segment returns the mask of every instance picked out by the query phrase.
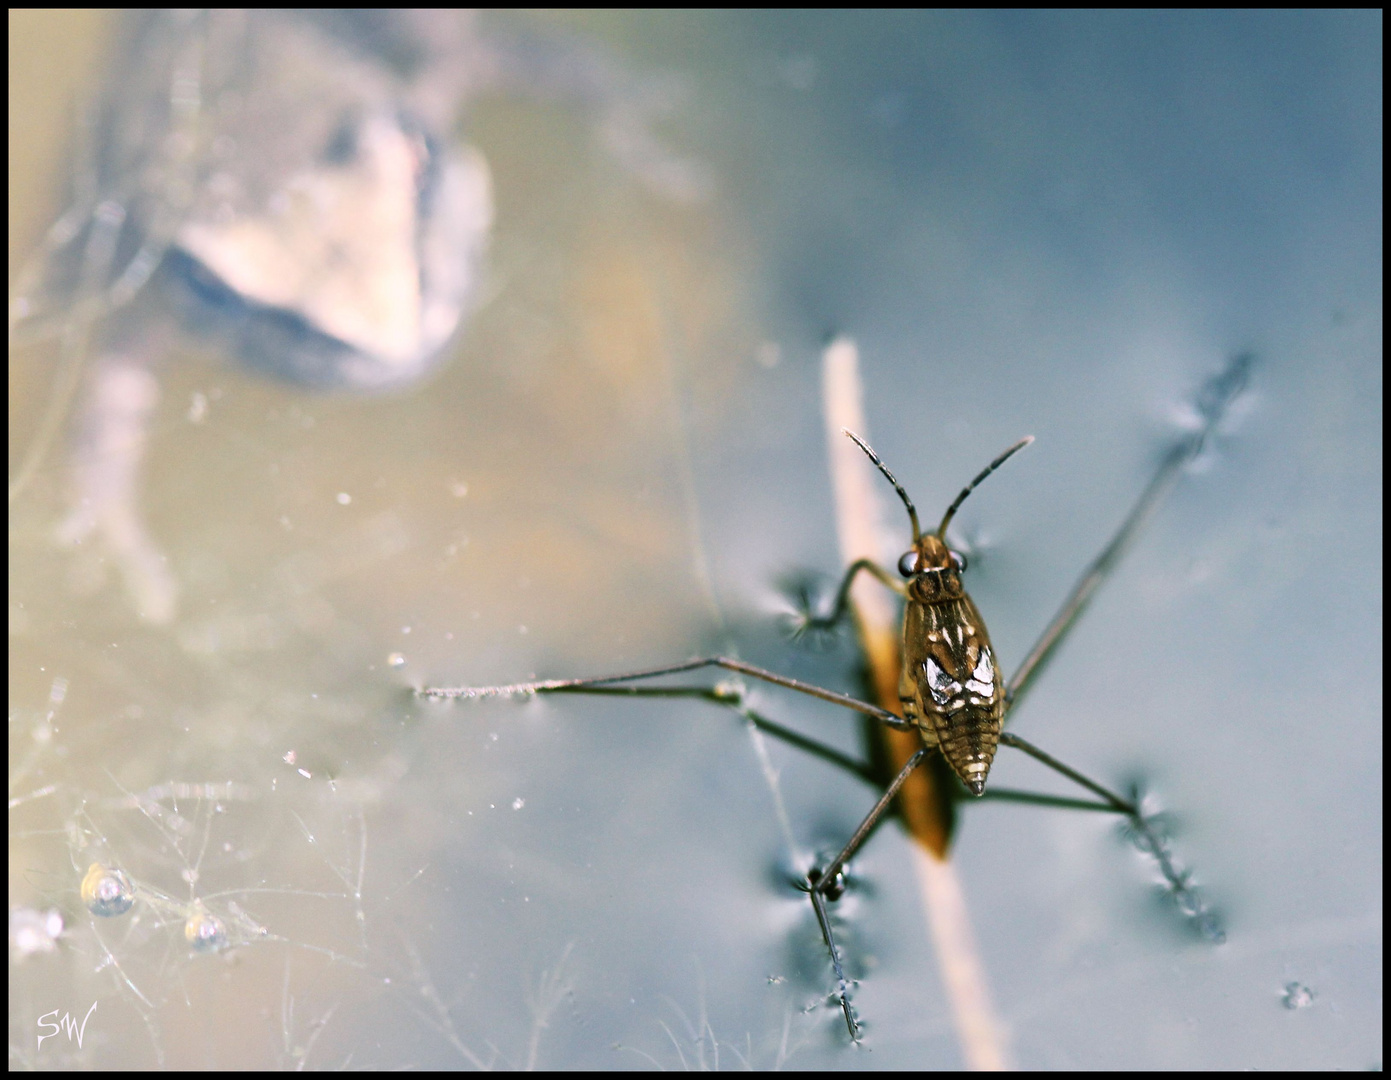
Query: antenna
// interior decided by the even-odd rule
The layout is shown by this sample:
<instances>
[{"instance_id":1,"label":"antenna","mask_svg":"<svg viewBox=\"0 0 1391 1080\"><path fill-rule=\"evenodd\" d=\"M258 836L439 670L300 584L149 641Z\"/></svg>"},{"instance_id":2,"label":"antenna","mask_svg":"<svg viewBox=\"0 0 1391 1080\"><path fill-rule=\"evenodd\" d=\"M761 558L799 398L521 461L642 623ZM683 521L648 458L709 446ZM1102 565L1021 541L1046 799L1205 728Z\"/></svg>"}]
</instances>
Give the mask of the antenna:
<instances>
[{"instance_id":1,"label":"antenna","mask_svg":"<svg viewBox=\"0 0 1391 1080\"><path fill-rule=\"evenodd\" d=\"M892 484L906 506L912 525L914 547L922 536L916 509L903 487L884 463L867 443L858 435L846 428L842 428L842 432L857 444ZM984 478L984 473L976 482Z\"/></svg>"},{"instance_id":2,"label":"antenna","mask_svg":"<svg viewBox=\"0 0 1391 1080\"><path fill-rule=\"evenodd\" d=\"M946 529L962 503L973 490L1014 454L1034 441L1034 436L1026 436L1006 450L999 456L966 486L948 508L937 531L938 539L946 543Z\"/></svg>"}]
</instances>

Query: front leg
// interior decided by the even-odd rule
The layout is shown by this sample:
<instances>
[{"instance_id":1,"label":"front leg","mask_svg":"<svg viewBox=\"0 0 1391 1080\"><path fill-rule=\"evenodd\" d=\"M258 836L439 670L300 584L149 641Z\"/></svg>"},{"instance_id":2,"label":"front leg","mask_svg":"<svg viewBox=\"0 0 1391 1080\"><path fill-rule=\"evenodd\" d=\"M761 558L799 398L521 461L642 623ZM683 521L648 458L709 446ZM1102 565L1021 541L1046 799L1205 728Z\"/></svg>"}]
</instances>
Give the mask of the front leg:
<instances>
[{"instance_id":1,"label":"front leg","mask_svg":"<svg viewBox=\"0 0 1391 1080\"><path fill-rule=\"evenodd\" d=\"M900 580L871 559L865 558L851 564L840 583L833 606L826 615L816 616L807 611L800 612L793 628L794 639L809 633L833 633L850 610L850 592L857 574L861 571L867 571L887 587L902 596L906 596L906 587Z\"/></svg>"}]
</instances>

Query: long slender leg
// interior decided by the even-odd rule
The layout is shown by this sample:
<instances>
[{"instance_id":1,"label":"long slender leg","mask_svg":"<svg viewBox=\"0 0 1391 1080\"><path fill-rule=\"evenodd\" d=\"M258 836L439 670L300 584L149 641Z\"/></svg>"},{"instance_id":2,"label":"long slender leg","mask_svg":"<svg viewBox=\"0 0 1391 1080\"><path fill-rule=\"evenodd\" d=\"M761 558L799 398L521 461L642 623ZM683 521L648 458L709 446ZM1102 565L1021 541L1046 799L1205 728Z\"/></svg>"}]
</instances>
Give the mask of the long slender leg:
<instances>
[{"instance_id":1,"label":"long slender leg","mask_svg":"<svg viewBox=\"0 0 1391 1080\"><path fill-rule=\"evenodd\" d=\"M841 851L823 870L813 871L815 881L809 874L809 881L815 891L833 899L840 893L836 880L844 866L868 837L891 804L901 787L928 752L928 748L924 747L916 752L908 761L858 827Z\"/></svg>"},{"instance_id":2,"label":"long slender leg","mask_svg":"<svg viewBox=\"0 0 1391 1080\"><path fill-rule=\"evenodd\" d=\"M546 680L504 685L480 687L426 688L417 692L420 696L436 699L472 699L520 696L554 692L581 691L587 688L687 672L706 667L716 667L746 675L857 711L900 729L910 729L912 725L889 711L858 699L778 674L732 658L714 656L695 659L680 664L609 676Z\"/></svg>"},{"instance_id":3,"label":"long slender leg","mask_svg":"<svg viewBox=\"0 0 1391 1080\"><path fill-rule=\"evenodd\" d=\"M504 697L553 692L620 692L627 689L637 693L648 688L614 686L618 683L675 674L710 666L731 670L859 711L904 730L913 727L898 716L864 702L725 657L709 657L661 668L604 677L541 681L488 687L429 688L419 691L421 696L439 699ZM850 840L823 872L814 868L808 875L806 886L831 957L838 988L837 995L852 1040L859 1041L859 1029L848 998L850 984L844 972L824 901L839 895L838 878L843 867L878 824L905 781L927 753L924 746L908 762L853 834ZM725 705L732 702L720 691L708 688L652 688L657 693L704 695Z\"/></svg>"},{"instance_id":4,"label":"long slender leg","mask_svg":"<svg viewBox=\"0 0 1391 1080\"><path fill-rule=\"evenodd\" d=\"M859 1042L859 1026L855 1018L848 996L850 984L844 973L835 941L831 923L825 907L825 900L818 889L812 888L809 893L824 939L830 951L834 973L837 981L837 995L852 1041Z\"/></svg>"},{"instance_id":5,"label":"long slender leg","mask_svg":"<svg viewBox=\"0 0 1391 1080\"><path fill-rule=\"evenodd\" d=\"M1173 447L1115 534L1085 571L1008 684L1005 700L1012 705L1018 702L1079 617L1096 591L1116 566L1129 543L1149 519L1176 482L1183 468L1199 454L1213 430L1246 384L1254 359L1251 354L1241 354L1234 359L1223 372L1208 382L1199 393L1196 404L1204 422L1199 429Z\"/></svg>"},{"instance_id":6,"label":"long slender leg","mask_svg":"<svg viewBox=\"0 0 1391 1080\"><path fill-rule=\"evenodd\" d=\"M1000 743L1019 749L1070 780L1101 798L1111 809L1118 813L1139 817L1138 807L1132 802L1118 795L1013 733L1003 732L1000 736Z\"/></svg>"},{"instance_id":7,"label":"long slender leg","mask_svg":"<svg viewBox=\"0 0 1391 1080\"><path fill-rule=\"evenodd\" d=\"M820 616L804 615L799 620L794 637L809 632L823 632L835 629L850 611L850 592L855 578L860 571L867 571L887 587L901 595L906 595L906 588L903 582L872 560L865 558L856 561L849 566L838 588L833 606L828 614Z\"/></svg>"},{"instance_id":8,"label":"long slender leg","mask_svg":"<svg viewBox=\"0 0 1391 1080\"><path fill-rule=\"evenodd\" d=\"M840 895L841 887L838 880L841 870L870 834L892 803L902 785L928 752L925 746L914 754L856 830L842 850L824 869L814 868L808 873L807 886L831 959L838 989L838 998L852 1040L858 1041L858 1025L848 998L849 982L844 974L829 918L825 908L825 899L835 899Z\"/></svg>"},{"instance_id":9,"label":"long slender leg","mask_svg":"<svg viewBox=\"0 0 1391 1080\"><path fill-rule=\"evenodd\" d=\"M739 690L720 686L661 686L606 685L572 688L565 692L601 696L664 699L682 698L704 700L733 710L765 734L821 760L846 773L852 775L877 788L880 782L878 771L869 763L863 762L768 718L750 707ZM1068 805L1066 801L1040 795L1040 800L1049 805Z\"/></svg>"}]
</instances>

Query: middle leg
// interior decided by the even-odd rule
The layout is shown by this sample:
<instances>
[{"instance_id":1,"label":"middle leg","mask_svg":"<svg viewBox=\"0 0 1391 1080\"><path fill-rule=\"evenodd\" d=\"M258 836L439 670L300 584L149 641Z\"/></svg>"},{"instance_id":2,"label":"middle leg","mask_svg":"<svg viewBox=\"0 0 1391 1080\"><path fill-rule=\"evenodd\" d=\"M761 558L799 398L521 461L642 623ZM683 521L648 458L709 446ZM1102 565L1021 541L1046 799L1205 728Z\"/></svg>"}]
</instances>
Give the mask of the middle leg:
<instances>
[{"instance_id":1,"label":"middle leg","mask_svg":"<svg viewBox=\"0 0 1391 1080\"><path fill-rule=\"evenodd\" d=\"M798 680L729 657L713 656L695 659L679 664L616 675L545 680L483 687L424 688L418 691L419 696L439 700L528 696L542 693L581 692L587 689L682 673L706 667L716 667L752 677L851 709L900 729L908 729L913 726L894 713L859 699Z\"/></svg>"}]
</instances>

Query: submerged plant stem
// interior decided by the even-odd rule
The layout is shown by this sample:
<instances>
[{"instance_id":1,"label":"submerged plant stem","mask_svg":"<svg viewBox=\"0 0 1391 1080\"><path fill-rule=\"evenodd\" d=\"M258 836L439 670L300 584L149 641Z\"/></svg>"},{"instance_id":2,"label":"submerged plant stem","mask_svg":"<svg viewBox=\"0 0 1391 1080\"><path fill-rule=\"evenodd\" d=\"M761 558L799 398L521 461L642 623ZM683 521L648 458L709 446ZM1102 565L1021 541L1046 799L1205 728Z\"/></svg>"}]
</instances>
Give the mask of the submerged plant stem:
<instances>
[{"instance_id":1,"label":"submerged plant stem","mask_svg":"<svg viewBox=\"0 0 1391 1080\"><path fill-rule=\"evenodd\" d=\"M925 912L964 1061L974 1070L998 1070L1010 1067L1002 1027L995 1016L960 881L946 855L949 828L940 815L929 769L917 768L900 792L900 804L916 843L912 846ZM846 566L860 559L881 560L885 546L872 468L840 431L845 427L867 435L856 345L846 337L831 341L823 355L823 410L827 434L841 558ZM887 592L862 576L851 594L851 606L875 697L882 707L896 711L900 662L896 607ZM884 730L895 770L922 747L917 733Z\"/></svg>"}]
</instances>

